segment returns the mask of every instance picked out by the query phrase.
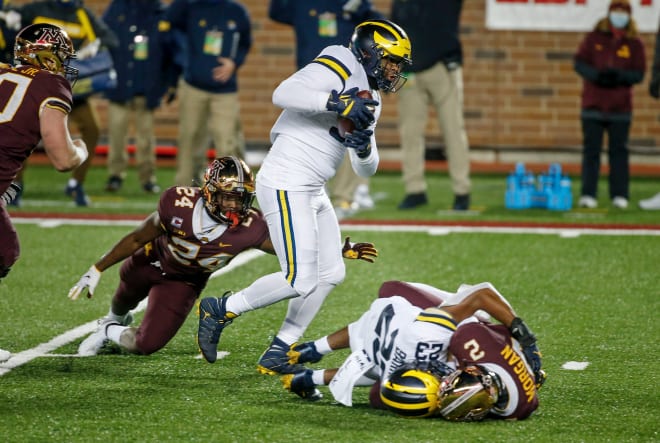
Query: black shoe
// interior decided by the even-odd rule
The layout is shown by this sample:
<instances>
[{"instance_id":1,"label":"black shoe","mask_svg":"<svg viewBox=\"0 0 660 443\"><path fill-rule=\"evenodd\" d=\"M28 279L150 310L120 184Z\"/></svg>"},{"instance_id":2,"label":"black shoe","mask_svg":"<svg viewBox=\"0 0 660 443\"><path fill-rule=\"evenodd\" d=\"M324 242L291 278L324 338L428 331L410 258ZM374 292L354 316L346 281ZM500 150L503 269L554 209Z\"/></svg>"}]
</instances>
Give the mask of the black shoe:
<instances>
[{"instance_id":1,"label":"black shoe","mask_svg":"<svg viewBox=\"0 0 660 443\"><path fill-rule=\"evenodd\" d=\"M161 190L160 186L153 182L147 182L147 183L143 185L143 189L146 193L155 194L159 194Z\"/></svg>"},{"instance_id":2,"label":"black shoe","mask_svg":"<svg viewBox=\"0 0 660 443\"><path fill-rule=\"evenodd\" d=\"M470 201L470 197L469 193L464 195L455 195L454 203L453 206L453 210L460 211L464 211L469 209Z\"/></svg>"},{"instance_id":3,"label":"black shoe","mask_svg":"<svg viewBox=\"0 0 660 443\"><path fill-rule=\"evenodd\" d=\"M420 192L422 193L407 194L402 202L398 206L399 209L411 209L421 205L424 205L428 203L427 196L425 192Z\"/></svg>"},{"instance_id":4,"label":"black shoe","mask_svg":"<svg viewBox=\"0 0 660 443\"><path fill-rule=\"evenodd\" d=\"M105 190L109 192L115 192L120 190L123 181L121 177L112 175L114 176L109 177Z\"/></svg>"}]
</instances>

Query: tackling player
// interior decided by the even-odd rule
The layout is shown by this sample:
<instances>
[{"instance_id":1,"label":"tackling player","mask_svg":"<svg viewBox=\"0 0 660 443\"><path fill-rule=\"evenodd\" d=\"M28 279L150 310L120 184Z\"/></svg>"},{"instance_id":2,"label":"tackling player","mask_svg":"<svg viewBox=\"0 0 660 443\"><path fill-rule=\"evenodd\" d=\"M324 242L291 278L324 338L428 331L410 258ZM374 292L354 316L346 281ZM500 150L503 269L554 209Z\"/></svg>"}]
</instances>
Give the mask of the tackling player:
<instances>
[{"instance_id":1,"label":"tackling player","mask_svg":"<svg viewBox=\"0 0 660 443\"><path fill-rule=\"evenodd\" d=\"M223 157L214 160L206 170L202 187L171 187L162 193L157 210L145 219L140 226L120 240L114 247L89 269L69 292L69 298L75 300L86 291L92 296L103 271L124 259L120 272L120 283L114 295L108 315L100 320L98 329L79 345L79 355L96 355L110 341L132 353L147 355L160 350L173 338L184 322L212 273L228 264L239 253L252 248L274 253L265 222L260 211L252 207L255 186L253 174L245 162L235 157ZM127 326L134 320L131 311L147 296L149 301L142 323L137 328Z\"/></svg>"},{"instance_id":2,"label":"tackling player","mask_svg":"<svg viewBox=\"0 0 660 443\"><path fill-rule=\"evenodd\" d=\"M20 250L18 237L6 210L6 204L16 192L16 187L12 187L12 181L21 169L24 161L28 158L40 142L53 165L60 172L70 171L84 162L88 155L85 143L81 140L72 140L67 123L72 104L71 84L76 80L77 70L69 66L70 59L75 58L74 47L67 33L56 25L41 23L25 27L16 36L14 47L15 66L0 64L0 166L0 240L0 280L8 274L11 267L18 259Z\"/></svg>"},{"instance_id":3,"label":"tackling player","mask_svg":"<svg viewBox=\"0 0 660 443\"><path fill-rule=\"evenodd\" d=\"M297 372L301 367L289 364L287 354L291 345L301 337L319 310L326 297L345 278L345 267L342 261L341 233L333 207L324 188L328 180L334 176L348 150L353 168L358 175L366 177L375 174L379 161L374 130L381 111L379 91L396 92L405 80L401 74L403 66L411 63L411 46L407 35L398 25L386 20L364 21L356 27L348 47L337 45L327 47L310 63L282 82L273 92L273 103L284 110L271 130L272 146L258 173L256 193L268 225L270 236L282 271L261 278L237 297L207 298L201 301L198 341L204 357L210 362L215 362L219 337L223 327L257 301L260 307L290 298L286 319L268 348L258 361L258 372L271 375ZM342 137L339 132L338 117L349 118L354 124L356 129ZM359 91L368 90L374 99L360 97Z\"/></svg>"},{"instance_id":4,"label":"tackling player","mask_svg":"<svg viewBox=\"0 0 660 443\"><path fill-rule=\"evenodd\" d=\"M537 392L547 377L542 369L531 374L521 353L521 345L505 326L489 323L483 315L478 315L482 322L470 317L459 324L450 341L448 355L459 368L448 375L446 366L443 371L432 368L399 369L381 385L377 383L370 392L370 402L373 407L389 409L400 415L413 416L426 416L439 415L451 421L476 421L485 417L509 419L525 419L539 407ZM449 293L425 284L390 281L382 285L379 295L385 297L401 295L413 304L424 308L457 302L465 293L465 287L459 288L458 294Z\"/></svg>"},{"instance_id":5,"label":"tackling player","mask_svg":"<svg viewBox=\"0 0 660 443\"><path fill-rule=\"evenodd\" d=\"M460 362L474 361L473 349L457 352L465 335L460 333L452 349L449 342L456 337L458 323L469 324L490 315L503 324L499 326L517 339L509 345L508 360L518 365L515 370L527 378L520 383L531 382L532 402L536 401L536 387L545 381L535 337L526 325L515 313L507 301L489 282L472 286L462 285L457 293L451 293L426 285L401 282L387 282L380 287L379 297L359 320L325 337L293 347L289 354L291 363L319 362L325 353L349 347L353 352L339 369L310 370L282 377L285 388L306 399L315 400L321 397L316 385L328 385L336 400L350 406L352 402L352 388L357 385L373 385L375 381L382 378L387 382L393 377L400 375L398 371L411 365L439 369L442 375L448 375L455 365L449 351L455 351ZM377 386L370 397L374 407L383 407ZM393 396L394 406L403 409L401 400ZM508 403L501 415L512 416ZM503 361L490 354L488 360L499 363ZM423 415L436 411L425 411ZM429 383L429 390L435 388ZM532 411L538 403L533 403Z\"/></svg>"}]
</instances>

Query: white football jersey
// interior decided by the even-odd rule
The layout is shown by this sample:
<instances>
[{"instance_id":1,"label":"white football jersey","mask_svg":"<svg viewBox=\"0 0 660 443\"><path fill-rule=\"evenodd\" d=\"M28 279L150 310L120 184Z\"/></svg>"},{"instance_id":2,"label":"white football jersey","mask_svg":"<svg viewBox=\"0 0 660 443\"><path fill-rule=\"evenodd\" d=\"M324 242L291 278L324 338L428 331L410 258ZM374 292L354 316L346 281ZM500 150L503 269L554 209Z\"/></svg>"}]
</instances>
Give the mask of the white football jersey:
<instances>
[{"instance_id":1,"label":"white football jersey","mask_svg":"<svg viewBox=\"0 0 660 443\"><path fill-rule=\"evenodd\" d=\"M371 89L364 69L349 49L343 46L328 46L312 62L283 81L273 92L273 103L283 109L270 134L272 146L257 175L257 181L269 188L292 191L307 191L323 187L335 174L343 159L347 148L330 135L330 128L337 126L338 113L325 110L332 89L341 92L357 87L361 90L370 90L374 99L379 102L374 111L375 122L369 129L374 130L381 111L379 91ZM373 175L376 171L379 159L374 134L371 138L371 154L364 159L358 158L353 149L349 149L352 165L357 174L366 177Z\"/></svg>"},{"instance_id":2,"label":"white football jersey","mask_svg":"<svg viewBox=\"0 0 660 443\"><path fill-rule=\"evenodd\" d=\"M363 349L374 365L370 375L385 378L402 365L411 362L428 362L439 361L446 364L449 342L456 329L456 324L451 315L439 308L422 309L411 304L404 297L394 296L375 300L368 311L356 322L349 325L350 346L352 351Z\"/></svg>"}]
</instances>

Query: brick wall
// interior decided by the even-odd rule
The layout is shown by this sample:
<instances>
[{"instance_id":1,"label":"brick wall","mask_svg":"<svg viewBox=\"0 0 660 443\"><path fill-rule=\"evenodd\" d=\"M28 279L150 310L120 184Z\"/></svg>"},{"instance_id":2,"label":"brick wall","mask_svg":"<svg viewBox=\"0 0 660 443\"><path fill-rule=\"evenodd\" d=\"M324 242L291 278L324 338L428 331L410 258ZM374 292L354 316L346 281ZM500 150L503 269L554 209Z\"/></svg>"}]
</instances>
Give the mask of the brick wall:
<instances>
[{"instance_id":1,"label":"brick wall","mask_svg":"<svg viewBox=\"0 0 660 443\"><path fill-rule=\"evenodd\" d=\"M466 125L471 146L555 147L576 146L581 144L579 109L580 80L572 68L572 56L583 34L579 33L489 31L485 29L485 0L466 0L462 17L461 35L465 54L464 72ZM240 73L241 114L246 138L250 143L267 143L269 131L279 112L270 102L271 93L277 83L291 73L295 66L291 28L273 23L267 16L267 0L244 0L253 21L254 45ZM655 146L660 139L660 103L653 101L647 94L648 75L644 83L635 87L632 145ZM398 144L396 105L394 97L386 97L378 131L379 144ZM176 139L177 107L173 105L157 111L157 135L162 140ZM430 112L426 133L431 142L438 142L441 138L434 112ZM654 34L643 34L650 66L654 45ZM108 1L86 0L86 4L100 14ZM389 12L391 0L372 0L381 11ZM105 102L97 99L99 113L105 126Z\"/></svg>"}]
</instances>

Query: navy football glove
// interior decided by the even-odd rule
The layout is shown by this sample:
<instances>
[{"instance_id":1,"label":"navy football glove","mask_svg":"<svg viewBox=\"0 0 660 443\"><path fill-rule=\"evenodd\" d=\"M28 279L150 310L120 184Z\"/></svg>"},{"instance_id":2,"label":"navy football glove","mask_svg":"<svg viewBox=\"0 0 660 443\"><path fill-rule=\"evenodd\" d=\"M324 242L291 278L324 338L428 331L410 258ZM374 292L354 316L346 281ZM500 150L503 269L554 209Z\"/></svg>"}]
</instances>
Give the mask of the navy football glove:
<instances>
[{"instance_id":1,"label":"navy football glove","mask_svg":"<svg viewBox=\"0 0 660 443\"><path fill-rule=\"evenodd\" d=\"M379 103L373 99L358 97L359 88L355 87L341 94L335 90L331 92L326 105L327 110L335 112L342 117L347 118L354 122L358 129L368 127L374 120L374 107Z\"/></svg>"},{"instance_id":2,"label":"navy football glove","mask_svg":"<svg viewBox=\"0 0 660 443\"><path fill-rule=\"evenodd\" d=\"M348 148L355 149L356 153L359 158L365 158L369 156L371 152L371 136L373 135L373 131L368 129L356 129L351 133L346 134L343 145Z\"/></svg>"}]
</instances>

